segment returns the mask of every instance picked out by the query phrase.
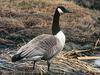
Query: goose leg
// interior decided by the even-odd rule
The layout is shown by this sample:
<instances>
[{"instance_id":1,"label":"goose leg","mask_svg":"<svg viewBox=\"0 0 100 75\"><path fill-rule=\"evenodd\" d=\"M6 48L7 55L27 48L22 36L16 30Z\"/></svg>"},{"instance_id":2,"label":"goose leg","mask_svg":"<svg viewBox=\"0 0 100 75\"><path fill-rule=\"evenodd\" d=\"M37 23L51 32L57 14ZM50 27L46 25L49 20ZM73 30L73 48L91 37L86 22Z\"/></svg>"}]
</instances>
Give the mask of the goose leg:
<instances>
[{"instance_id":1,"label":"goose leg","mask_svg":"<svg viewBox=\"0 0 100 75\"><path fill-rule=\"evenodd\" d=\"M33 69L34 71L36 61L34 61L33 64Z\"/></svg>"},{"instance_id":2,"label":"goose leg","mask_svg":"<svg viewBox=\"0 0 100 75\"><path fill-rule=\"evenodd\" d=\"M50 68L50 61L47 60L48 70L49 72Z\"/></svg>"}]
</instances>

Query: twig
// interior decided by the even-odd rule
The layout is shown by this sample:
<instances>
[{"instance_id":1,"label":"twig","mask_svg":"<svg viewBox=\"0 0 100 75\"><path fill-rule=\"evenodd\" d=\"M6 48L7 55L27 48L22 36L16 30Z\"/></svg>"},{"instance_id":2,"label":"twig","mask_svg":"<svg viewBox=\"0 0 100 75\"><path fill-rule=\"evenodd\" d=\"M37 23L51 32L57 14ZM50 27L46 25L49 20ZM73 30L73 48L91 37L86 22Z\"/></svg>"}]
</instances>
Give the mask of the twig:
<instances>
[{"instance_id":1,"label":"twig","mask_svg":"<svg viewBox=\"0 0 100 75\"><path fill-rule=\"evenodd\" d=\"M74 51L77 53L88 52L92 50L76 50L78 51Z\"/></svg>"},{"instance_id":2,"label":"twig","mask_svg":"<svg viewBox=\"0 0 100 75\"><path fill-rule=\"evenodd\" d=\"M100 56L86 56L82 57L76 57L80 60L89 60L100 59Z\"/></svg>"},{"instance_id":3,"label":"twig","mask_svg":"<svg viewBox=\"0 0 100 75\"><path fill-rule=\"evenodd\" d=\"M24 43L25 45L26 43L26 42L23 38L22 40Z\"/></svg>"},{"instance_id":4,"label":"twig","mask_svg":"<svg viewBox=\"0 0 100 75\"><path fill-rule=\"evenodd\" d=\"M94 50L95 49L100 41L99 39L98 39L95 44Z\"/></svg>"}]
</instances>

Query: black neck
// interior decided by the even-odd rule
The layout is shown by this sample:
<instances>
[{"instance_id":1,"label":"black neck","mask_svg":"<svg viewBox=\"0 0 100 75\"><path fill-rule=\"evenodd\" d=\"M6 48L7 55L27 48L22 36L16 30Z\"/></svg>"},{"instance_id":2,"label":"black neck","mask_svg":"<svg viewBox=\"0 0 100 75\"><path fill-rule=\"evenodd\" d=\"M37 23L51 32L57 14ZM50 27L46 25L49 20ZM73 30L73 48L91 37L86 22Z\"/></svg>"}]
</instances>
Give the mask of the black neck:
<instances>
[{"instance_id":1,"label":"black neck","mask_svg":"<svg viewBox=\"0 0 100 75\"><path fill-rule=\"evenodd\" d=\"M55 35L60 31L59 20L60 15L58 11L56 9L53 19L52 30L52 34Z\"/></svg>"}]
</instances>

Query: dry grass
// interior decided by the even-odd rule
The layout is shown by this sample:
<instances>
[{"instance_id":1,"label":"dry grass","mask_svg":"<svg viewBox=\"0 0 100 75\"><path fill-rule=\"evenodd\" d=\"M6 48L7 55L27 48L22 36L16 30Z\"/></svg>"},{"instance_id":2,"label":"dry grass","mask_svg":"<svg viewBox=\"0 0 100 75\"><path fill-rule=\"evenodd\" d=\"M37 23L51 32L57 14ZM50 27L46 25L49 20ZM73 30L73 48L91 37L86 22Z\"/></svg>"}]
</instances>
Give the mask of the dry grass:
<instances>
[{"instance_id":1,"label":"dry grass","mask_svg":"<svg viewBox=\"0 0 100 75\"><path fill-rule=\"evenodd\" d=\"M52 20L52 16L56 7L60 5L62 5L72 11L74 13L66 14L60 18L60 23L61 27L64 31L67 36L66 35L67 40L65 41L70 42L70 41L74 42L83 43L88 42L94 44L95 41L99 38L100 34L100 28L99 24L100 24L98 17L100 16L100 12L97 10L91 10L87 8L82 7L77 5L72 1L66 1L66 2L62 0L48 0L50 1L42 0L21 0L19 1L15 0L9 1L5 0L5 1L0 2L0 20L2 29L0 29L1 32L9 34L7 37L10 37L8 36L13 34L12 33L19 33L18 35L20 35L20 33L19 32L25 33L22 31L25 31L28 36L28 32L24 30L27 30L27 28L39 35L40 34L45 33L45 32L47 28L47 33L51 33L50 29L51 29ZM37 29L36 28L41 28L40 32L37 31L39 30L35 31L33 31ZM29 36L31 37L30 33ZM34 33L33 36L35 36ZM22 37L24 36L22 35L21 35ZM4 37L6 38L5 35ZM24 39L23 37L22 39ZM13 31L10 31L11 30Z\"/></svg>"},{"instance_id":2,"label":"dry grass","mask_svg":"<svg viewBox=\"0 0 100 75\"><path fill-rule=\"evenodd\" d=\"M80 75L80 74L89 75L98 75L100 74L100 70L99 70L95 68L93 68L93 66L87 63L80 61L77 59L71 58L67 53L63 51L59 53L56 57L52 59L51 63L50 72L47 71L47 65L45 61L41 61L36 63L36 66L34 71L32 68L32 63L27 61L20 61L15 63L11 63L10 61L11 55L10 57L9 52L5 51L7 52L3 53L2 54L0 57L1 58L6 59L6 62L8 61L9 62L4 64L6 64L5 68L4 66L5 69L0 70L1 74L6 75L4 74L10 75L14 75L18 74L20 75L27 74L31 75L34 74L38 75L39 74L43 74L41 75L46 74L59 74L63 75L62 74L64 75L69 74L73 75L77 74L75 75L79 74ZM4 57L5 56L7 57ZM8 67L7 65L8 64ZM12 65L14 66L11 66ZM10 70L7 70L8 69Z\"/></svg>"},{"instance_id":3,"label":"dry grass","mask_svg":"<svg viewBox=\"0 0 100 75\"><path fill-rule=\"evenodd\" d=\"M51 33L50 30L52 22L52 16L50 15L53 15L55 9L58 5L62 5L72 11L74 13L68 14L66 14L63 16L61 18L60 24L63 29L64 30L66 34L67 42L69 42L69 40L75 42L91 42L92 44L99 38L100 28L99 23L98 16L100 16L100 15L99 11L95 10L89 10L91 9L81 7L77 5L72 1L66 1L66 2L62 0L48 0L50 1L43 0L39 1L41 0L22 0L18 1L16 0L12 0L12 2L6 1L7 0L0 2L0 20L2 29L0 28L1 31L6 32L11 35L13 31L17 36L16 32L18 31L19 35L20 34L19 32L27 30L27 28L28 28L37 34L39 33L40 34L45 33L45 27L48 30L47 33ZM38 32L33 30L37 28L41 28L42 30L40 31L44 30L43 32ZM9 30L13 29L12 30L12 31ZM31 37L30 34L29 36Z\"/></svg>"},{"instance_id":4,"label":"dry grass","mask_svg":"<svg viewBox=\"0 0 100 75\"><path fill-rule=\"evenodd\" d=\"M62 51L62 52L59 53L59 54L53 62L54 63L58 64L62 64L66 66L66 67L69 66L71 67L69 68L73 68L75 70L80 70L80 69L85 72L85 71L94 72L92 71L96 72L100 72L100 71L94 68L92 68L92 65L90 66L91 65L84 62L82 62L76 59L71 58L67 53Z\"/></svg>"},{"instance_id":5,"label":"dry grass","mask_svg":"<svg viewBox=\"0 0 100 75\"><path fill-rule=\"evenodd\" d=\"M10 2L1 2L1 4L0 8L3 10L8 10L13 11L22 12L20 11L33 13L36 12L34 13L43 12L43 13L46 12L52 8L48 7L49 6L56 5L60 3L60 4L64 1L62 0L48 0L50 1L44 0L34 0L36 1L32 0L24 0L16 1L18 0L13 0ZM29 9L30 9L30 10L29 11Z\"/></svg>"}]
</instances>

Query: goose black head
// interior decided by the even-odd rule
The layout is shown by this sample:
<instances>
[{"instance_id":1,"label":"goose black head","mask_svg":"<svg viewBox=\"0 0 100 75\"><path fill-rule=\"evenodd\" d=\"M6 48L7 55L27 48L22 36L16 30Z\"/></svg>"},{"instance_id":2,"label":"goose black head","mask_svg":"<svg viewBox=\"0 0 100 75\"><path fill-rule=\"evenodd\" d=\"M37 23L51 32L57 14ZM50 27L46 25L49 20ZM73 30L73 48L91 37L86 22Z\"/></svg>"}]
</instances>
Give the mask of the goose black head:
<instances>
[{"instance_id":1,"label":"goose black head","mask_svg":"<svg viewBox=\"0 0 100 75\"><path fill-rule=\"evenodd\" d=\"M58 6L56 10L57 12L58 10L59 15L62 15L64 13L71 13L71 11L70 11L64 7L62 6Z\"/></svg>"},{"instance_id":2,"label":"goose black head","mask_svg":"<svg viewBox=\"0 0 100 75\"><path fill-rule=\"evenodd\" d=\"M59 21L60 15L61 15L65 13L70 13L72 12L62 6L58 6L55 11L53 18L52 30L52 34L55 35L60 31Z\"/></svg>"}]
</instances>

